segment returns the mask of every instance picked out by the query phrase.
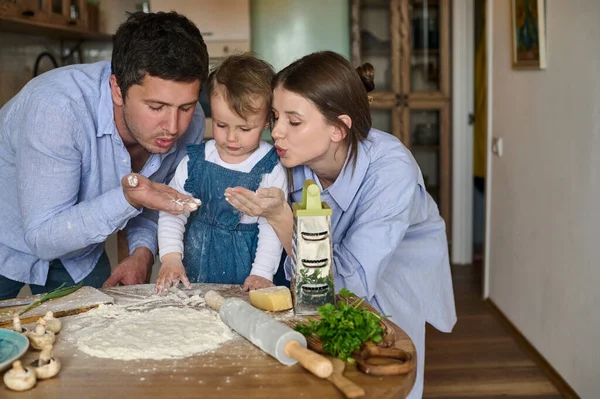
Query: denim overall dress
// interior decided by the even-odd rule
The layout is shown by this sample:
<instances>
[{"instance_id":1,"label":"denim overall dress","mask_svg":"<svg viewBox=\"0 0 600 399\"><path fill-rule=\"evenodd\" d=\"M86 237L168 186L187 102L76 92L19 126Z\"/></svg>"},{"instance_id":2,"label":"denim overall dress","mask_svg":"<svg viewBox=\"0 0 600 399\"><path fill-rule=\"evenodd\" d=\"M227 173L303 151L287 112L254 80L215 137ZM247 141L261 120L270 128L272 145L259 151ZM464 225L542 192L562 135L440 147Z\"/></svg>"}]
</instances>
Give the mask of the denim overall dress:
<instances>
[{"instance_id":1,"label":"denim overall dress","mask_svg":"<svg viewBox=\"0 0 600 399\"><path fill-rule=\"evenodd\" d=\"M205 144L187 146L188 157L188 177L183 188L194 197L200 199L202 203L197 211L191 213L184 236L184 254L183 263L190 282L197 283L242 284L249 274L255 257L258 239L258 224L240 224L242 213L231 206L224 198L225 188L241 186L253 191L257 190L264 174L270 173L279 161L274 147L248 172L235 171L205 160Z\"/></svg>"}]
</instances>

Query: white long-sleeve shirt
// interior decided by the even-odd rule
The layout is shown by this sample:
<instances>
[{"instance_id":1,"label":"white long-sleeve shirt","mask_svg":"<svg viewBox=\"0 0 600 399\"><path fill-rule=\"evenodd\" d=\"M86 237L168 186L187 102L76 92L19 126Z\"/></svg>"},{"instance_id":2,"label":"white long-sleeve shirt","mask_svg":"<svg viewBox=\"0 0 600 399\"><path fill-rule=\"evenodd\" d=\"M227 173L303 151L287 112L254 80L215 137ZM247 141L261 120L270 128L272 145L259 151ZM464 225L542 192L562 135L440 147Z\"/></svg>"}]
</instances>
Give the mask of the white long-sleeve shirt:
<instances>
[{"instance_id":1,"label":"white long-sleeve shirt","mask_svg":"<svg viewBox=\"0 0 600 399\"><path fill-rule=\"evenodd\" d=\"M255 275L272 280L278 268L283 248L275 232L266 219L259 217L254 217L242 215L240 222L246 224L258 223L258 240L256 253L250 274ZM183 255L184 246L183 239L189 212L177 216L164 212L160 212L158 224L158 241L160 258L169 253L176 252ZM213 139L205 144L205 159L228 169L248 173L272 148L271 144L261 141L258 149L243 162L236 164L228 164L220 158ZM287 173L284 167L279 162L270 173L264 175L258 188L276 187L282 189L287 196L288 190ZM179 164L172 180L169 185L179 191L189 195L184 189L184 185L188 177L188 171L187 166L189 157L185 156Z\"/></svg>"}]
</instances>

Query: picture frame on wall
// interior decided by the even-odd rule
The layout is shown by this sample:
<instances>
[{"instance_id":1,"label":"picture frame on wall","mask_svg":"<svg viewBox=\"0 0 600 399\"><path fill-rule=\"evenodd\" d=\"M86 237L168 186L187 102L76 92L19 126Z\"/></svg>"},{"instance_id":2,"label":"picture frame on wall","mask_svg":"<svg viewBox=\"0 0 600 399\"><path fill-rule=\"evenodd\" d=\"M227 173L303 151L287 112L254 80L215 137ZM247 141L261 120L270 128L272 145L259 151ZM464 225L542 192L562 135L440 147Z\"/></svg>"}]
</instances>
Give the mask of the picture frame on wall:
<instances>
[{"instance_id":1,"label":"picture frame on wall","mask_svg":"<svg viewBox=\"0 0 600 399\"><path fill-rule=\"evenodd\" d=\"M547 65L547 48L546 25L546 0L511 0L512 28L512 64L514 69L546 69Z\"/></svg>"}]
</instances>

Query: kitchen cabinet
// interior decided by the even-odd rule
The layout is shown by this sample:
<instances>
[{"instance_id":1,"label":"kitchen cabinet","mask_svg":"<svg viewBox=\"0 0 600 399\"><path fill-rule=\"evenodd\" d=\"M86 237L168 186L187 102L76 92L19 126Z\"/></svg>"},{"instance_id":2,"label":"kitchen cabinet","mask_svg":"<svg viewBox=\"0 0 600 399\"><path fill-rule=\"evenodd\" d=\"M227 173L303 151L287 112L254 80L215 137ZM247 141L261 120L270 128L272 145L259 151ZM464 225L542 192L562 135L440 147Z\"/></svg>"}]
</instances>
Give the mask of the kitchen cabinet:
<instances>
[{"instance_id":1,"label":"kitchen cabinet","mask_svg":"<svg viewBox=\"0 0 600 399\"><path fill-rule=\"evenodd\" d=\"M450 85L450 0L350 0L351 14L352 59L356 66L368 61L375 67L375 90L372 94L372 111L373 127L393 134L410 149L422 171L427 190L439 206L441 215L446 222L448 235L451 230L451 154L450 109L451 90Z\"/></svg>"},{"instance_id":2,"label":"kitchen cabinet","mask_svg":"<svg viewBox=\"0 0 600 399\"><path fill-rule=\"evenodd\" d=\"M98 5L89 3L85 0L0 0L0 31L41 36L64 40L110 40L110 35L103 34L98 32L98 20L99 16Z\"/></svg>"},{"instance_id":3,"label":"kitchen cabinet","mask_svg":"<svg viewBox=\"0 0 600 399\"><path fill-rule=\"evenodd\" d=\"M210 58L221 58L235 52L250 51L250 0L150 0L150 8L152 12L165 11L175 11L184 15L197 25L207 45Z\"/></svg>"}]
</instances>

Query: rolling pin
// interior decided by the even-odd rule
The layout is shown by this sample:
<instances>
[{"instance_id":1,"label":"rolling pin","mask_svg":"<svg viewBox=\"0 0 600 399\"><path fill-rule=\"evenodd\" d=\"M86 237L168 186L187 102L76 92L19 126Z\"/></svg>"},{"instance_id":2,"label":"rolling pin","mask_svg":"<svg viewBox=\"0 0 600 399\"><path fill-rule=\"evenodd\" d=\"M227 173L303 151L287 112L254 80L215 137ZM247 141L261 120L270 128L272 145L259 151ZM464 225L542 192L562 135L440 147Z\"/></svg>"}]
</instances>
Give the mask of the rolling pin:
<instances>
[{"instance_id":1,"label":"rolling pin","mask_svg":"<svg viewBox=\"0 0 600 399\"><path fill-rule=\"evenodd\" d=\"M205 295L205 301L209 306L218 311L223 322L252 343L285 365L291 365L298 363L318 377L327 379L332 373L333 369L331 361L323 356L308 349L306 339L302 334L275 320L264 312L252 306L240 298L224 298L215 291L208 291Z\"/></svg>"}]
</instances>

